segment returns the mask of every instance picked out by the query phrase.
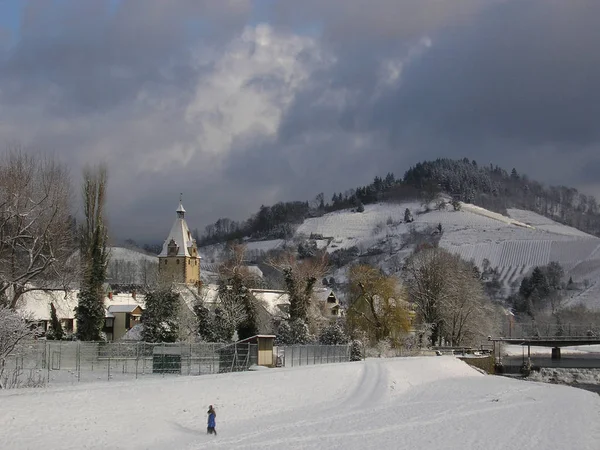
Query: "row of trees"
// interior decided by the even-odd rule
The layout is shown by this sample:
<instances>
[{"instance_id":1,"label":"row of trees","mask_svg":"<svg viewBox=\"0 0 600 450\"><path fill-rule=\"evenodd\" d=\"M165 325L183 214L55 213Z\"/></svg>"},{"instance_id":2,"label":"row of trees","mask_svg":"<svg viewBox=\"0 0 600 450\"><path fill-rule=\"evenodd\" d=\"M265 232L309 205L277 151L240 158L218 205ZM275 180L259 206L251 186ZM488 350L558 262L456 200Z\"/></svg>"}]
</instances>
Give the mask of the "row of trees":
<instances>
[{"instance_id":1,"label":"row of trees","mask_svg":"<svg viewBox=\"0 0 600 450\"><path fill-rule=\"evenodd\" d=\"M390 172L383 178L377 177L368 185L333 194L330 202L326 202L322 192L311 202L296 202L278 203L272 207L264 206L252 217L245 222L237 222L223 218L208 226L200 240L203 245L247 237L262 238L287 238L293 234L293 226L309 217L341 209L354 208L360 209L365 205L383 201L395 202L421 198L425 201L433 201L441 191L454 196L454 208L459 208L458 200L478 205L505 214L507 207L525 208L595 235L600 235L600 208L595 197L579 193L576 189L563 186L545 186L518 173L516 169L508 172L496 165L480 166L476 162L467 159L457 160L443 158L417 164L409 169L401 180Z\"/></svg>"},{"instance_id":2,"label":"row of trees","mask_svg":"<svg viewBox=\"0 0 600 450\"><path fill-rule=\"evenodd\" d=\"M600 208L595 198L578 192L577 189L564 186L545 186L518 173L516 168L509 172L497 166L480 166L474 161L464 160L439 159L434 161L422 162L409 169L404 176L404 183L413 186L423 192L437 193L441 191L454 195L460 200L478 205L502 213L511 207L528 209L545 216L595 235L600 235Z\"/></svg>"},{"instance_id":3,"label":"row of trees","mask_svg":"<svg viewBox=\"0 0 600 450\"><path fill-rule=\"evenodd\" d=\"M547 265L535 267L530 275L524 277L521 282L518 291L513 295L509 299L517 313L525 314L534 319L538 313L549 310L553 316L559 313L563 298L563 283L564 271L558 262L552 262Z\"/></svg>"}]
</instances>

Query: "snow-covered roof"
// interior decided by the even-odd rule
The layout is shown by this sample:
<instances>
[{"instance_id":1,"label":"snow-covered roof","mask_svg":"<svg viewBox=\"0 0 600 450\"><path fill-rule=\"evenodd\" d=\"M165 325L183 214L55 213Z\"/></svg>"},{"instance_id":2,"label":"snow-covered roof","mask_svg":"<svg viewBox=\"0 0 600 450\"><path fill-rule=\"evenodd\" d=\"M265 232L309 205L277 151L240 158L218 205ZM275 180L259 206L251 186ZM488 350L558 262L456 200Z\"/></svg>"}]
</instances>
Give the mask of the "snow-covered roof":
<instances>
[{"instance_id":1,"label":"snow-covered roof","mask_svg":"<svg viewBox=\"0 0 600 450\"><path fill-rule=\"evenodd\" d=\"M61 290L55 290L51 291L32 291L24 293L18 305L18 309L26 319L39 321L43 320L50 321L50 303L54 304L59 319L75 319L75 309L78 304L78 298L79 290L70 290L66 292ZM145 299L143 295L137 294L134 299L132 294L121 293L123 294L114 295L110 299L107 295L104 299L104 303L107 313L106 317L112 317L112 313L119 312L131 312L138 306L144 309L145 303Z\"/></svg>"},{"instance_id":2,"label":"snow-covered roof","mask_svg":"<svg viewBox=\"0 0 600 450\"><path fill-rule=\"evenodd\" d=\"M126 332L126 334L119 340L128 341L142 341L143 324L136 324L130 329Z\"/></svg>"},{"instance_id":3,"label":"snow-covered roof","mask_svg":"<svg viewBox=\"0 0 600 450\"><path fill-rule=\"evenodd\" d=\"M330 289L326 288L315 288L313 292L313 298L318 301L325 302L326 302L330 295L333 294L335 297L335 293Z\"/></svg>"},{"instance_id":4,"label":"snow-covered roof","mask_svg":"<svg viewBox=\"0 0 600 450\"><path fill-rule=\"evenodd\" d=\"M173 288L180 294L180 296L190 311L193 311L198 298L202 300L206 306L214 306L218 300L218 285L214 284L204 284L200 292L196 288L182 284L181 285L177 285Z\"/></svg>"},{"instance_id":5,"label":"snow-covered roof","mask_svg":"<svg viewBox=\"0 0 600 450\"><path fill-rule=\"evenodd\" d=\"M18 310L27 320L50 320L50 303L54 304L59 319L75 319L75 308L78 303L77 295L78 291L74 290L72 291L52 290L54 291L34 291L26 292L21 298L18 304Z\"/></svg>"},{"instance_id":6,"label":"snow-covered roof","mask_svg":"<svg viewBox=\"0 0 600 450\"><path fill-rule=\"evenodd\" d=\"M290 303L288 294L286 291L278 290L256 289L250 289L250 291L257 301L259 301L269 314L275 317L283 317L287 315Z\"/></svg>"},{"instance_id":7,"label":"snow-covered roof","mask_svg":"<svg viewBox=\"0 0 600 450\"><path fill-rule=\"evenodd\" d=\"M110 305L107 309L109 314L120 313L131 313L136 309L141 306L138 305L140 304L131 304L127 305Z\"/></svg>"},{"instance_id":8,"label":"snow-covered roof","mask_svg":"<svg viewBox=\"0 0 600 450\"><path fill-rule=\"evenodd\" d=\"M159 256L165 258L168 254L168 246L172 239L177 244L178 248L177 256L182 256L191 257L189 250L195 243L184 216L185 210L180 202L177 212L177 217L175 220L167 238L164 242L162 250Z\"/></svg>"}]
</instances>

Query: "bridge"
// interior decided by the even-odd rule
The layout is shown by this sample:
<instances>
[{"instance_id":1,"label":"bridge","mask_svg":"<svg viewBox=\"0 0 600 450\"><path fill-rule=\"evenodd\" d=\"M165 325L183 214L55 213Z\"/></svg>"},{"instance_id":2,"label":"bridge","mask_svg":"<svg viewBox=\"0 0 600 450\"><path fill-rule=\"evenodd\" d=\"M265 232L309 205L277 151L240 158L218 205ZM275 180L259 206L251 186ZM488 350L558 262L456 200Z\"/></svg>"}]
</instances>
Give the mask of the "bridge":
<instances>
[{"instance_id":1,"label":"bridge","mask_svg":"<svg viewBox=\"0 0 600 450\"><path fill-rule=\"evenodd\" d=\"M508 323L508 330L505 326L505 334L501 337L489 337L488 340L494 343L494 356L495 354L496 343L503 343L517 345L527 346L528 350L528 361L530 358L531 346L549 347L552 348L552 359L561 359L561 347L596 345L600 345L600 325L591 324L587 325L577 324L537 324L533 321L532 324L520 324Z\"/></svg>"}]
</instances>

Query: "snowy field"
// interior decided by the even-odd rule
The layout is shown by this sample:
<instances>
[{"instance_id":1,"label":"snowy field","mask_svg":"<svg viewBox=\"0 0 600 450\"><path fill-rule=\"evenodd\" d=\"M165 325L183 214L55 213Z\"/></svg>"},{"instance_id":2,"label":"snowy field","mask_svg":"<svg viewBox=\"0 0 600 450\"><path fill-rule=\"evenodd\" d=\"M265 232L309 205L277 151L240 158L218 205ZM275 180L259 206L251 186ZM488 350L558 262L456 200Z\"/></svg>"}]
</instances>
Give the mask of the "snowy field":
<instances>
[{"instance_id":1,"label":"snowy field","mask_svg":"<svg viewBox=\"0 0 600 450\"><path fill-rule=\"evenodd\" d=\"M0 392L0 441L6 449L139 449L162 450L218 448L227 449L490 449L597 449L600 438L600 396L573 388L482 375L454 357L420 357L284 369L128 383L97 384L93 386ZM216 405L218 437L205 435L206 411L209 404Z\"/></svg>"}]
</instances>

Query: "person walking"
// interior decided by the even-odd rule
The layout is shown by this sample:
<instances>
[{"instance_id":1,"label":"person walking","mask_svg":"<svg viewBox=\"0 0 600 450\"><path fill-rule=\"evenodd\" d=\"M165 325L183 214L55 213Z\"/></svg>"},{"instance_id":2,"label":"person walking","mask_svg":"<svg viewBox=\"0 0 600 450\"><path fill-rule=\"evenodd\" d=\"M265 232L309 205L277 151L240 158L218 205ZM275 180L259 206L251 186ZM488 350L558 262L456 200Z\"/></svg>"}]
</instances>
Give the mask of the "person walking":
<instances>
[{"instance_id":1,"label":"person walking","mask_svg":"<svg viewBox=\"0 0 600 450\"><path fill-rule=\"evenodd\" d=\"M216 413L212 405L210 405L208 411L207 410L208 417L207 434L214 434L216 437L217 433L215 428L216 424Z\"/></svg>"}]
</instances>

